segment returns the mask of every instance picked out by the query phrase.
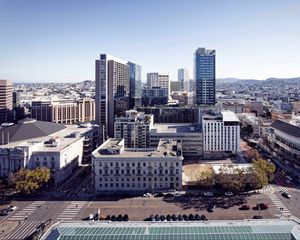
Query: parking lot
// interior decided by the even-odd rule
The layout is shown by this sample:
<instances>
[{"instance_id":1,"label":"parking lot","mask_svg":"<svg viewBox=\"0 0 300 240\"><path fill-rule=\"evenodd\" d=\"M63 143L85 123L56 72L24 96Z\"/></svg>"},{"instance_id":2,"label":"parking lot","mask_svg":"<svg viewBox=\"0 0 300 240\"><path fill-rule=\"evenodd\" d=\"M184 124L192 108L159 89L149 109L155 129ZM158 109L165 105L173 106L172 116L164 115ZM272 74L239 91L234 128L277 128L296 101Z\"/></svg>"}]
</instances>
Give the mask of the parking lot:
<instances>
[{"instance_id":1,"label":"parking lot","mask_svg":"<svg viewBox=\"0 0 300 240\"><path fill-rule=\"evenodd\" d=\"M139 221L143 221L151 215L172 215L187 214L185 215L194 214L205 215L209 219L228 219L232 220L237 219L249 219L256 215L262 216L264 218L274 218L274 216L277 212L277 208L272 203L268 196L263 194L259 194L255 195L242 197L238 196L228 197L224 196L216 197L190 196L166 197L148 197L146 198L142 197L106 199L104 197L101 199L96 199L90 202L75 218L79 220L86 218L92 213L96 213L100 208L102 217L122 214L123 215L128 214L130 220ZM268 204L269 208L265 210L256 210L252 209L258 203L264 203ZM215 208L213 212L207 212L207 206L211 203L215 203ZM246 204L250 206L250 210L239 210L239 208L242 204Z\"/></svg>"}]
</instances>

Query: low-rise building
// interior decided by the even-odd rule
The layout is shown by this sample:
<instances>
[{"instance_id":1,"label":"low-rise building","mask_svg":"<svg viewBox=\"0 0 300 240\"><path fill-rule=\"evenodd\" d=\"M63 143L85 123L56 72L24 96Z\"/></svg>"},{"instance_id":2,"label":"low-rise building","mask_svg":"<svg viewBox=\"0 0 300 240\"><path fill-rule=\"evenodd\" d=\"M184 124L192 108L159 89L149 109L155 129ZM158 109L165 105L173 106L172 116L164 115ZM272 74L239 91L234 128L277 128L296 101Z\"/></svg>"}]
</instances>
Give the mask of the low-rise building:
<instances>
[{"instance_id":1,"label":"low-rise building","mask_svg":"<svg viewBox=\"0 0 300 240\"><path fill-rule=\"evenodd\" d=\"M182 187L182 160L183 160L180 143L174 140L161 140L157 146L153 149L139 151L133 150L126 150L124 147L124 139L108 139L92 153L92 167L95 191L100 192L114 192L118 191L131 192L141 192L149 191L154 192L169 189L176 189L180 190Z\"/></svg>"},{"instance_id":2,"label":"low-rise building","mask_svg":"<svg viewBox=\"0 0 300 240\"><path fill-rule=\"evenodd\" d=\"M300 126L295 124L295 125L292 124L288 122L281 120L277 120L271 124L272 129L271 140L274 151L278 154L284 159L288 162L294 165L295 168L300 169Z\"/></svg>"},{"instance_id":3,"label":"low-rise building","mask_svg":"<svg viewBox=\"0 0 300 240\"><path fill-rule=\"evenodd\" d=\"M0 177L8 177L10 173L17 171L22 168L34 169L38 167L46 167L50 169L52 174L53 179L56 184L62 182L70 176L75 168L82 163L82 159L89 156L97 144L97 137L98 127L90 126L70 125L66 126L62 124L38 121L34 119L24 119L13 125L0 129Z\"/></svg>"}]
</instances>

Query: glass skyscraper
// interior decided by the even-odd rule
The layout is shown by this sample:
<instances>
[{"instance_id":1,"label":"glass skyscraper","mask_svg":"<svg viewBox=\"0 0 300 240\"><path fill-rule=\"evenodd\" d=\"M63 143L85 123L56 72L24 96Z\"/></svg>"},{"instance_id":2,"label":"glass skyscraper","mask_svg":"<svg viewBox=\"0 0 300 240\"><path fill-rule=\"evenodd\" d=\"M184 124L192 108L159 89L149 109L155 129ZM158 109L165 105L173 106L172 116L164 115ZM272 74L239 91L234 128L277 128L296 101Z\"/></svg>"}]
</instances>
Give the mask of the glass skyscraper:
<instances>
[{"instance_id":1,"label":"glass skyscraper","mask_svg":"<svg viewBox=\"0 0 300 240\"><path fill-rule=\"evenodd\" d=\"M141 66L131 62L128 62L129 70L129 77L130 85L129 89L130 108L133 109L133 108L141 106L142 89L141 82Z\"/></svg>"},{"instance_id":2,"label":"glass skyscraper","mask_svg":"<svg viewBox=\"0 0 300 240\"><path fill-rule=\"evenodd\" d=\"M216 50L210 50L203 48L198 48L194 54L194 76L196 84L195 95L195 103L198 105L215 105L216 101L216 89L215 66L215 60Z\"/></svg>"}]
</instances>

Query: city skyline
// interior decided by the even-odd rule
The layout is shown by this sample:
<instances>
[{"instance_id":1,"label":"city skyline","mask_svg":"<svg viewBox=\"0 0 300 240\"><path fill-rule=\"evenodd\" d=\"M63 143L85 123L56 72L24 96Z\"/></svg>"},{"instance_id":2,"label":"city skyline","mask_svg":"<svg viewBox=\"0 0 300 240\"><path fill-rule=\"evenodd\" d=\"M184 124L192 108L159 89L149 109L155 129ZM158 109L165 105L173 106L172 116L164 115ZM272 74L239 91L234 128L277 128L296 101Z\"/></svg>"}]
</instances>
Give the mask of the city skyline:
<instances>
[{"instance_id":1,"label":"city skyline","mask_svg":"<svg viewBox=\"0 0 300 240\"><path fill-rule=\"evenodd\" d=\"M263 79L270 77L300 77L300 71L296 66L300 59L300 49L296 41L300 35L300 30L296 27L299 20L298 14L300 7L299 2L293 1L252 2L216 1L208 3L203 1L192 1L188 4L177 1L168 1L160 2L158 7L158 1L144 2L135 1L112 3L100 1L89 1L88 4L76 1L48 2L40 2L31 0L26 2L18 1L0 1L0 25L3 33L0 42L0 52L2 57L0 61L0 78L9 79L15 82L78 82L87 79L94 80L94 60L102 52L137 62L142 68L142 81L146 82L146 73L155 71L170 73L170 81L176 81L178 68L183 67L193 72L193 53L195 48L202 47L210 49L216 49L218 56L216 63L216 78L228 77ZM115 17L111 18L113 12Z\"/></svg>"}]
</instances>

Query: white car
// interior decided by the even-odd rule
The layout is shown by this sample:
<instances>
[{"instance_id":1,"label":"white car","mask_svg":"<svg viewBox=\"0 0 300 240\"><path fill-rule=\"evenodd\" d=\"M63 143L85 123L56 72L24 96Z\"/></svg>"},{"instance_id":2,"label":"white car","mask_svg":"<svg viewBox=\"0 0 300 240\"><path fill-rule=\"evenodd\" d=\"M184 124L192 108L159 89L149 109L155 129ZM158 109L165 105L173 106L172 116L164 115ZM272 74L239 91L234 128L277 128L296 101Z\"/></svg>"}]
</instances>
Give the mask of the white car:
<instances>
[{"instance_id":1,"label":"white car","mask_svg":"<svg viewBox=\"0 0 300 240\"><path fill-rule=\"evenodd\" d=\"M152 196L151 193L147 193L143 194L143 197L151 197Z\"/></svg>"},{"instance_id":2,"label":"white car","mask_svg":"<svg viewBox=\"0 0 300 240\"><path fill-rule=\"evenodd\" d=\"M233 193L230 191L226 192L225 191L225 196L233 196Z\"/></svg>"},{"instance_id":3,"label":"white car","mask_svg":"<svg viewBox=\"0 0 300 240\"><path fill-rule=\"evenodd\" d=\"M10 210L15 211L17 208L18 207L12 205L7 208Z\"/></svg>"},{"instance_id":4,"label":"white car","mask_svg":"<svg viewBox=\"0 0 300 240\"><path fill-rule=\"evenodd\" d=\"M214 196L213 192L204 192L204 196Z\"/></svg>"},{"instance_id":5,"label":"white car","mask_svg":"<svg viewBox=\"0 0 300 240\"><path fill-rule=\"evenodd\" d=\"M93 214L89 214L89 221L94 221L94 215Z\"/></svg>"},{"instance_id":6,"label":"white car","mask_svg":"<svg viewBox=\"0 0 300 240\"><path fill-rule=\"evenodd\" d=\"M175 193L174 191L174 196L177 197L181 196L181 193L176 191Z\"/></svg>"}]
</instances>

